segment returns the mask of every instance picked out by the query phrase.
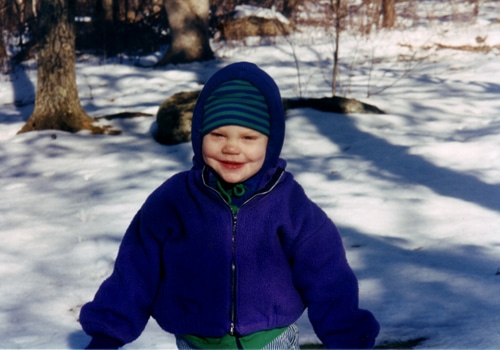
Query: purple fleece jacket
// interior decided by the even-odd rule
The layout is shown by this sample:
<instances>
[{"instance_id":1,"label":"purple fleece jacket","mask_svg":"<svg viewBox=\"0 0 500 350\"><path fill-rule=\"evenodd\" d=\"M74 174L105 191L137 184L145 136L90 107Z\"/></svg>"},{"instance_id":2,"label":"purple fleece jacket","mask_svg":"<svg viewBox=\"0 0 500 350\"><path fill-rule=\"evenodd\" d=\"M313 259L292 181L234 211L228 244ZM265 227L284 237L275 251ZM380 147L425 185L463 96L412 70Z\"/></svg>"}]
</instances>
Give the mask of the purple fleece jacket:
<instances>
[{"instance_id":1,"label":"purple fleece jacket","mask_svg":"<svg viewBox=\"0 0 500 350\"><path fill-rule=\"evenodd\" d=\"M104 281L93 300L82 308L80 319L83 329L94 338L107 337L123 344L134 341L141 333L151 315L165 331L172 333L219 337L229 333L233 322L236 335L242 336L264 330L287 326L296 321L306 308L315 332L327 348L372 348L379 329L378 323L370 312L358 308L358 288L356 278L347 262L340 235L333 223L322 210L307 197L302 188L285 169L286 162L279 158L284 136L284 115L278 88L270 77L251 63L237 63L220 70L207 83L201 93L193 114L193 132L194 165L191 170L174 175L152 193L135 216L122 241L112 275ZM201 155L201 140L200 129L203 105L211 91L220 83L232 79L246 79L262 91L268 103L271 117L271 135L263 169L258 175L260 184L256 194L242 205L237 215L233 215L227 203L208 183L210 171L204 164Z\"/></svg>"}]
</instances>

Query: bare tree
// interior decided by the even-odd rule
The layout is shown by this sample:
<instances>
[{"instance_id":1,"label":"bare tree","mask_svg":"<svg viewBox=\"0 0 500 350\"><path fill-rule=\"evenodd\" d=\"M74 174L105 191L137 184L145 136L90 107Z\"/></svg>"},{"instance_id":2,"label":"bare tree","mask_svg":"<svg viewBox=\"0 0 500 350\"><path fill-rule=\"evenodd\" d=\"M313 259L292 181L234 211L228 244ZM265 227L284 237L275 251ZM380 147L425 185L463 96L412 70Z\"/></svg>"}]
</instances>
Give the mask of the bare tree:
<instances>
[{"instance_id":1,"label":"bare tree","mask_svg":"<svg viewBox=\"0 0 500 350\"><path fill-rule=\"evenodd\" d=\"M115 45L116 39L114 36L116 28L118 24L117 18L118 14L113 10L117 7L116 1L112 0L96 0L94 9L95 19L94 18L96 34L93 41L105 56L109 51L114 54L114 48L109 48L108 43Z\"/></svg>"},{"instance_id":2,"label":"bare tree","mask_svg":"<svg viewBox=\"0 0 500 350\"><path fill-rule=\"evenodd\" d=\"M4 1L0 1L0 73L6 73L9 69L9 62L6 48L3 35L4 31L4 24L3 26L4 20L4 15L3 14L6 10L7 6Z\"/></svg>"},{"instance_id":3,"label":"bare tree","mask_svg":"<svg viewBox=\"0 0 500 350\"><path fill-rule=\"evenodd\" d=\"M208 19L209 15L209 0L165 0L165 4L172 40L171 44L163 58L156 65L163 65L171 63L183 63L208 60L214 57L209 41Z\"/></svg>"},{"instance_id":4,"label":"bare tree","mask_svg":"<svg viewBox=\"0 0 500 350\"><path fill-rule=\"evenodd\" d=\"M479 14L479 0L469 0L469 3L474 6L473 11L473 15L476 19Z\"/></svg>"},{"instance_id":5,"label":"bare tree","mask_svg":"<svg viewBox=\"0 0 500 350\"><path fill-rule=\"evenodd\" d=\"M75 51L74 14L73 10L74 0L40 0L40 14L38 18L37 36L38 50L38 76L34 111L19 133L36 130L53 129L74 132L84 129L92 129L93 118L87 115L81 106L77 91L75 65Z\"/></svg>"},{"instance_id":6,"label":"bare tree","mask_svg":"<svg viewBox=\"0 0 500 350\"><path fill-rule=\"evenodd\" d=\"M4 37L4 33L8 33L14 30L17 24L16 18L19 17L16 12L17 7L18 8L17 4L11 1L7 0L0 0L0 73L7 73L10 69L10 62Z\"/></svg>"},{"instance_id":7,"label":"bare tree","mask_svg":"<svg viewBox=\"0 0 500 350\"><path fill-rule=\"evenodd\" d=\"M395 1L396 0L382 0L381 10L382 18L382 27L385 28L393 28L395 24L396 20Z\"/></svg>"},{"instance_id":8,"label":"bare tree","mask_svg":"<svg viewBox=\"0 0 500 350\"><path fill-rule=\"evenodd\" d=\"M340 36L343 29L342 22L345 18L347 14L346 6L348 5L341 0L331 0L331 9L334 17L335 37L335 44L333 61L332 82L332 96L335 96L337 92L337 84L339 73L339 58L340 40Z\"/></svg>"},{"instance_id":9,"label":"bare tree","mask_svg":"<svg viewBox=\"0 0 500 350\"><path fill-rule=\"evenodd\" d=\"M301 2L300 0L284 0L283 3L283 15L288 18L291 18L293 13L295 12L298 6Z\"/></svg>"}]
</instances>

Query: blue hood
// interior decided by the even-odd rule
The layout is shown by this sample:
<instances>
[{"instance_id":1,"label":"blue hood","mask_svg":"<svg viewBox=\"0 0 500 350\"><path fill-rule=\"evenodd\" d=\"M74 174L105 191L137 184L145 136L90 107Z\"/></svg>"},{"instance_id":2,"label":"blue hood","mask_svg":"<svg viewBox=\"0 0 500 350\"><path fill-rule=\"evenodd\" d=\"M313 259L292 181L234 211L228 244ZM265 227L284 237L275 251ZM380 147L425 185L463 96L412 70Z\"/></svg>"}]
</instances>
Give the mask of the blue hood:
<instances>
[{"instance_id":1,"label":"blue hood","mask_svg":"<svg viewBox=\"0 0 500 350\"><path fill-rule=\"evenodd\" d=\"M216 88L222 83L231 80L238 79L248 81L261 91L266 100L271 118L270 125L270 134L266 157L263 167L264 172L277 166L284 140L285 128L285 118L283 106L279 89L272 78L255 64L246 62L239 62L228 65L216 72L207 82L201 92L194 109L192 121L192 145L194 153L193 162L193 167L201 169L205 166L202 155L202 142L201 129L203 118L203 112L207 99Z\"/></svg>"}]
</instances>

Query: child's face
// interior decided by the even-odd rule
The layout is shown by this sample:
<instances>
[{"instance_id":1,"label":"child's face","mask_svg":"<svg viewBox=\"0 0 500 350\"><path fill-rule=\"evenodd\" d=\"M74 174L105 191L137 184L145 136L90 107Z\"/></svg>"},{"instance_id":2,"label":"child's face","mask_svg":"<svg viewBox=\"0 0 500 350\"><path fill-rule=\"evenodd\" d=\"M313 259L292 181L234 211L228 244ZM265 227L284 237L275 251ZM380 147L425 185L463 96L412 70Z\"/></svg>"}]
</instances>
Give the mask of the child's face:
<instances>
[{"instance_id":1,"label":"child's face","mask_svg":"<svg viewBox=\"0 0 500 350\"><path fill-rule=\"evenodd\" d=\"M203 137L202 146L202 151L204 162L213 169L214 169L221 178L228 183L241 183L253 176L261 169L265 159L268 140L267 136L255 130L244 127L233 125L229 125L215 129Z\"/></svg>"}]
</instances>

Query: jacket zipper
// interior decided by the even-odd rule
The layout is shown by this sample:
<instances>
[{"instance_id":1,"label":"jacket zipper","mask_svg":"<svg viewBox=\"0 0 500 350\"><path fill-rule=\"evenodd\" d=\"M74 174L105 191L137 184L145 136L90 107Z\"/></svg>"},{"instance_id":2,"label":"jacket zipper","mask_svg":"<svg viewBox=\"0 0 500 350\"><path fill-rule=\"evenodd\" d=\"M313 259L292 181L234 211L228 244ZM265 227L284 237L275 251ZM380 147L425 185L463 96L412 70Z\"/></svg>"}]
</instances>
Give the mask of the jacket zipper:
<instances>
[{"instance_id":1,"label":"jacket zipper","mask_svg":"<svg viewBox=\"0 0 500 350\"><path fill-rule=\"evenodd\" d=\"M235 336L236 312L236 264L235 259L236 237L237 213L232 213L233 224L232 225L232 256L231 275L232 273L231 280L231 290L232 294L231 309L231 316L230 335Z\"/></svg>"},{"instance_id":2,"label":"jacket zipper","mask_svg":"<svg viewBox=\"0 0 500 350\"><path fill-rule=\"evenodd\" d=\"M202 175L202 179L205 186L211 190L217 193L218 195L223 201L231 212L232 216L232 250L231 273L231 306L230 325L230 329L229 334L234 337L236 333L235 329L236 323L236 264L235 260L236 238L237 216L237 212L233 213L229 205L221 194L215 189L208 185L205 181L204 177ZM240 209L257 196L264 195L272 191L280 181L285 171L282 171L278 178L274 183L268 190L254 194L241 205Z\"/></svg>"}]
</instances>

